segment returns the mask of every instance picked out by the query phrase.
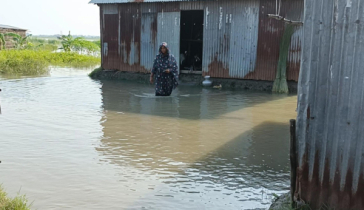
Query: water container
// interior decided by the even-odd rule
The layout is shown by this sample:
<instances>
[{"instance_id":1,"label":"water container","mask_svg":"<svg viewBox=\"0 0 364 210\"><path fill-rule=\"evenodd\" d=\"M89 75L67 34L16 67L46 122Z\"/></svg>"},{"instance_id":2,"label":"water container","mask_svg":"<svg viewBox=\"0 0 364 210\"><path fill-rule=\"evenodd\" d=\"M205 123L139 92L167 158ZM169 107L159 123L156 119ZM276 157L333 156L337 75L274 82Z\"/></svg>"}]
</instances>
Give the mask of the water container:
<instances>
[{"instance_id":1,"label":"water container","mask_svg":"<svg viewBox=\"0 0 364 210\"><path fill-rule=\"evenodd\" d=\"M208 87L212 85L212 82L208 79L210 79L210 76L205 76L204 78L206 79L202 82L203 86Z\"/></svg>"}]
</instances>

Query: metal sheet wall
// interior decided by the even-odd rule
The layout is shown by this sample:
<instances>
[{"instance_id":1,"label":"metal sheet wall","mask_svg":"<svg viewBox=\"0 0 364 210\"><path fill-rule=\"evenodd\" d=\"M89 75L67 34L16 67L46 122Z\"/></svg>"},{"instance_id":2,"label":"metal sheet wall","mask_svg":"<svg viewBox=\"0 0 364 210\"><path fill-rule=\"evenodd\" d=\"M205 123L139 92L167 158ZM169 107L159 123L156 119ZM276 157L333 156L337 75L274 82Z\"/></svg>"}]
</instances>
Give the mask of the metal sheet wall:
<instances>
[{"instance_id":1,"label":"metal sheet wall","mask_svg":"<svg viewBox=\"0 0 364 210\"><path fill-rule=\"evenodd\" d=\"M256 60L257 28L258 23L259 1L253 0L243 1L233 0L235 1L205 2L204 44L203 69L205 75L209 75L213 77L226 78L242 78L250 71L254 71L254 68Z\"/></svg>"},{"instance_id":2,"label":"metal sheet wall","mask_svg":"<svg viewBox=\"0 0 364 210\"><path fill-rule=\"evenodd\" d=\"M298 25L295 29L295 33L292 35L290 48L288 57L287 74L287 80L291 80L298 81L301 61L301 51L303 32L303 27ZM304 1L300 0L296 0L292 1L292 0L288 2L284 2L282 10L285 14L286 18L291 19L289 20L303 21L304 7Z\"/></svg>"},{"instance_id":3,"label":"metal sheet wall","mask_svg":"<svg viewBox=\"0 0 364 210\"><path fill-rule=\"evenodd\" d=\"M119 63L118 56L118 30L114 30L118 28L118 14L103 14L103 28L102 26L103 34L103 45L102 54L103 60L102 67L105 69L118 69L118 61Z\"/></svg>"},{"instance_id":4,"label":"metal sheet wall","mask_svg":"<svg viewBox=\"0 0 364 210\"><path fill-rule=\"evenodd\" d=\"M163 43L161 42L166 42L168 43L168 47L171 52L175 57L179 65L180 37L180 12L159 12L158 15L158 44Z\"/></svg>"},{"instance_id":5,"label":"metal sheet wall","mask_svg":"<svg viewBox=\"0 0 364 210\"><path fill-rule=\"evenodd\" d=\"M116 69L125 71L146 72L150 70L158 48L159 42L168 40L172 52L178 60L179 54L179 37L176 25L179 21L178 13L182 10L204 10L204 34L203 57L203 73L212 77L263 80L274 80L278 61L280 40L284 29L284 23L267 18L267 14L275 14L275 2L268 0L230 0L228 1L203 1L162 3L122 4L117 4L120 24L119 31L119 44L118 55L110 60L119 59L120 64ZM287 75L289 80L297 80L299 71L302 30L297 30L292 39ZM283 0L281 15L291 15L293 20L298 20L302 12L303 0ZM162 15L170 17L167 22L169 30L159 33L162 27ZM173 36L169 34L171 31L176 32ZM104 36L112 31L105 31ZM113 11L112 7L106 9L109 11ZM108 26L109 30L117 30ZM116 55L108 53L108 57ZM107 5L101 5L105 10ZM167 35L162 38L162 34Z\"/></svg>"},{"instance_id":6,"label":"metal sheet wall","mask_svg":"<svg viewBox=\"0 0 364 210\"><path fill-rule=\"evenodd\" d=\"M103 56L103 68L116 70L146 73L150 71L158 48L158 13L165 13L168 17L170 12L180 11L179 8L179 3L160 4L148 3L143 4L127 4L101 5L101 16L103 48L102 50ZM118 14L113 14L116 10ZM107 11L105 15L103 11ZM178 47L179 50L179 45L174 44ZM173 19L173 24L176 22ZM168 35L160 32L166 36Z\"/></svg>"},{"instance_id":7,"label":"metal sheet wall","mask_svg":"<svg viewBox=\"0 0 364 210\"><path fill-rule=\"evenodd\" d=\"M295 197L309 203L312 209L319 209L322 205L329 206L325 209L364 209L364 80L363 61L364 45L364 0L305 0L304 34L302 64L302 70L300 74L298 101L297 136L298 164Z\"/></svg>"},{"instance_id":8,"label":"metal sheet wall","mask_svg":"<svg viewBox=\"0 0 364 210\"><path fill-rule=\"evenodd\" d=\"M141 54L140 56L141 49L140 51L141 43L141 20L142 16L141 13L140 6L136 4L126 4L124 5L119 5L119 56L120 60L119 69L125 71L144 72L148 72L144 69L141 69L139 63L140 65L140 60Z\"/></svg>"},{"instance_id":9,"label":"metal sheet wall","mask_svg":"<svg viewBox=\"0 0 364 210\"><path fill-rule=\"evenodd\" d=\"M141 46L141 60L140 64L146 69L152 69L154 60L158 50L157 43L157 14L155 13L142 13L142 17Z\"/></svg>"},{"instance_id":10,"label":"metal sheet wall","mask_svg":"<svg viewBox=\"0 0 364 210\"><path fill-rule=\"evenodd\" d=\"M233 13L230 18L232 19L231 28L231 34L230 47L229 76L236 78L243 78L250 72L254 71L256 64L257 53L258 33L259 11L259 2L254 0L244 1L244 5L237 2L233 9Z\"/></svg>"}]
</instances>

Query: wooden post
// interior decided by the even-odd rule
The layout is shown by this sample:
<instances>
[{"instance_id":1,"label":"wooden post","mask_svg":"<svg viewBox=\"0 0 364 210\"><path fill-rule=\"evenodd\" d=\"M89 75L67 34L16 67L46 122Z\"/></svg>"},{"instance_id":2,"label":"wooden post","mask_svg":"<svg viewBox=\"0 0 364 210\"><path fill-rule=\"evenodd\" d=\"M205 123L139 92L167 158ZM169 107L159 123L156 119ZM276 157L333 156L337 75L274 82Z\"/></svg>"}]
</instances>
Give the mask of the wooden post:
<instances>
[{"instance_id":1,"label":"wooden post","mask_svg":"<svg viewBox=\"0 0 364 210\"><path fill-rule=\"evenodd\" d=\"M290 154L291 172L291 185L290 189L291 195L291 202L292 208L295 208L296 206L294 200L294 196L296 185L296 177L297 161L296 142L296 120L292 119L290 121Z\"/></svg>"}]
</instances>

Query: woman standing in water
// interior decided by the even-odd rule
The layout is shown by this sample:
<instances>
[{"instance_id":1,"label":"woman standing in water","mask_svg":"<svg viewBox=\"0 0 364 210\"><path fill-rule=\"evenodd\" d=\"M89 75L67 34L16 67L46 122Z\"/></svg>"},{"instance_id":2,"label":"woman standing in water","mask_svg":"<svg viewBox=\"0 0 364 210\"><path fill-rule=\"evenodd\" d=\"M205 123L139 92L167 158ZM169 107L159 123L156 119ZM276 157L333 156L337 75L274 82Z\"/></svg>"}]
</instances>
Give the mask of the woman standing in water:
<instances>
[{"instance_id":1,"label":"woman standing in water","mask_svg":"<svg viewBox=\"0 0 364 210\"><path fill-rule=\"evenodd\" d=\"M156 96L170 96L172 92L178 85L178 68L176 60L174 56L170 53L166 42L163 42L159 48L159 53L154 61L152 72L150 76L150 82L153 84L155 78L155 92Z\"/></svg>"}]
</instances>

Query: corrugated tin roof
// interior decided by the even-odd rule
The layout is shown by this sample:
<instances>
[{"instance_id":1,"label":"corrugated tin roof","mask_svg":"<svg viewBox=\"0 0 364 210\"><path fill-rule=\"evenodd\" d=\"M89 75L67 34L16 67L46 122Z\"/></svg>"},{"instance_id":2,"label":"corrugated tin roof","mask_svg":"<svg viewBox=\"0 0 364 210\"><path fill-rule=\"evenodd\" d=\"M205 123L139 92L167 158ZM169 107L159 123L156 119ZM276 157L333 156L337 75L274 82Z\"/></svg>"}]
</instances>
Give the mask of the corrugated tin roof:
<instances>
[{"instance_id":1,"label":"corrugated tin roof","mask_svg":"<svg viewBox=\"0 0 364 210\"><path fill-rule=\"evenodd\" d=\"M175 2L192 1L198 1L196 0L92 0L88 3L101 4L107 4L124 3L137 3L154 2Z\"/></svg>"},{"instance_id":2,"label":"corrugated tin roof","mask_svg":"<svg viewBox=\"0 0 364 210\"><path fill-rule=\"evenodd\" d=\"M22 29L20 28L7 25L4 25L0 24L0 28L10 29L19 30L25 30L25 31L28 29Z\"/></svg>"}]
</instances>

